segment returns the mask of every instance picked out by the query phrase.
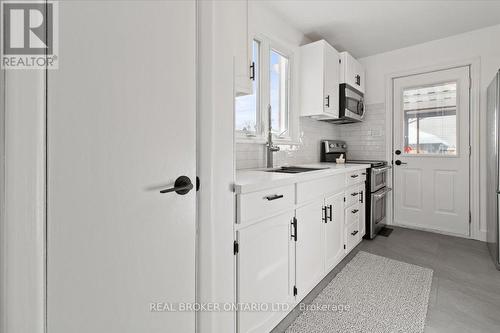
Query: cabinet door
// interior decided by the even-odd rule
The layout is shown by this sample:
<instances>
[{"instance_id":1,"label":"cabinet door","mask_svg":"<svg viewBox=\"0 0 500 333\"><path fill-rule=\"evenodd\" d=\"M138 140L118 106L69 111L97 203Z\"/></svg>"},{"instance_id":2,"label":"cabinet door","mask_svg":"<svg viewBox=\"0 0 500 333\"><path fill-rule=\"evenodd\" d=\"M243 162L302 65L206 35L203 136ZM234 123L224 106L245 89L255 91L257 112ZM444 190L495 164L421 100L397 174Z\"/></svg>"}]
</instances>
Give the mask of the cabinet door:
<instances>
[{"instance_id":1,"label":"cabinet door","mask_svg":"<svg viewBox=\"0 0 500 333\"><path fill-rule=\"evenodd\" d=\"M237 1L224 3L224 5L228 11L228 16L231 20L233 28L232 28L234 48L234 64L235 86L235 92L237 96L253 94L252 80L250 78L250 70L252 46L248 31L248 21L249 17L248 8L248 0Z\"/></svg>"},{"instance_id":2,"label":"cabinet door","mask_svg":"<svg viewBox=\"0 0 500 333\"><path fill-rule=\"evenodd\" d=\"M347 51L342 53L341 79L342 83L346 83L351 86L363 93L365 92L365 72L363 66L351 55Z\"/></svg>"},{"instance_id":3,"label":"cabinet door","mask_svg":"<svg viewBox=\"0 0 500 333\"><path fill-rule=\"evenodd\" d=\"M354 87L360 91L360 92L365 93L365 71L363 66L356 60L354 62L354 75L355 83Z\"/></svg>"},{"instance_id":4,"label":"cabinet door","mask_svg":"<svg viewBox=\"0 0 500 333\"><path fill-rule=\"evenodd\" d=\"M324 226L325 262L325 272L326 274L338 264L342 259L344 255L344 192L327 197L325 200L325 205L328 217L325 222Z\"/></svg>"},{"instance_id":5,"label":"cabinet door","mask_svg":"<svg viewBox=\"0 0 500 333\"><path fill-rule=\"evenodd\" d=\"M323 246L323 211L322 211L324 199L322 198L304 206L296 209L297 227L296 258L296 284L298 295L298 299L302 299L323 277L324 270L323 259L324 255Z\"/></svg>"},{"instance_id":6,"label":"cabinet door","mask_svg":"<svg viewBox=\"0 0 500 333\"><path fill-rule=\"evenodd\" d=\"M340 66L339 61L339 55L335 49L325 42L324 53L324 111L335 118L339 118L339 70Z\"/></svg>"},{"instance_id":7,"label":"cabinet door","mask_svg":"<svg viewBox=\"0 0 500 333\"><path fill-rule=\"evenodd\" d=\"M238 303L243 304L261 303L272 304L287 302L293 302L291 271L293 243L291 239L291 222L295 213L290 212L253 224L237 231L237 237L239 245L239 252L237 256L237 275ZM238 311L239 323L239 332L268 332L282 319L285 314L279 311L244 311Z\"/></svg>"}]
</instances>

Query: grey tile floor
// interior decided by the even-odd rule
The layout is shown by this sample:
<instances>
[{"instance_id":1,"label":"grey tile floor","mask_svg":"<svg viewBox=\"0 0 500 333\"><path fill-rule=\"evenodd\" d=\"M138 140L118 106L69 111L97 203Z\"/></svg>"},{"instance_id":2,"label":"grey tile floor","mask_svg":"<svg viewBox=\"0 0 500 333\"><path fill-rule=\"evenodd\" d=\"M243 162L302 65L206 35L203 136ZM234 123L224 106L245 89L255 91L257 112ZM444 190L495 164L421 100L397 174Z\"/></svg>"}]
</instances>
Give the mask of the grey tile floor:
<instances>
[{"instance_id":1,"label":"grey tile floor","mask_svg":"<svg viewBox=\"0 0 500 333\"><path fill-rule=\"evenodd\" d=\"M485 243L471 240L403 228L394 228L394 232L388 237L379 237L370 241L364 240L305 298L304 302L310 303L356 253L360 250L433 269L434 271L425 332L429 333L440 332L482 332L500 332L500 273L495 268ZM290 324L300 313L299 309L294 309L273 331L273 333L284 332Z\"/></svg>"}]
</instances>

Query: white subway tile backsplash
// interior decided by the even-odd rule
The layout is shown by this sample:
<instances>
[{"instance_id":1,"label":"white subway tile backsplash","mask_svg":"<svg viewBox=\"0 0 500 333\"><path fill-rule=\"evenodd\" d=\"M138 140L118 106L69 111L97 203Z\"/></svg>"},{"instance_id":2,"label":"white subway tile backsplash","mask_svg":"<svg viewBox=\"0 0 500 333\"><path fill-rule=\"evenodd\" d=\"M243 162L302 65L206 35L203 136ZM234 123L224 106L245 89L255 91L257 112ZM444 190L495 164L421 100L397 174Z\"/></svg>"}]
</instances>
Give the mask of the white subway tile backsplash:
<instances>
[{"instance_id":1,"label":"white subway tile backsplash","mask_svg":"<svg viewBox=\"0 0 500 333\"><path fill-rule=\"evenodd\" d=\"M366 105L366 115L363 122L351 124L335 125L329 123L318 121L305 117L300 117L300 138L301 144L297 145L280 145L281 150L274 155L274 165L277 166L289 164L296 164L315 163L320 161L320 141L327 139L337 139L346 141L348 148L348 156L352 159L385 159L385 103ZM266 166L266 148L264 144L244 143L238 143L236 146L236 169L243 169L262 168Z\"/></svg>"}]
</instances>

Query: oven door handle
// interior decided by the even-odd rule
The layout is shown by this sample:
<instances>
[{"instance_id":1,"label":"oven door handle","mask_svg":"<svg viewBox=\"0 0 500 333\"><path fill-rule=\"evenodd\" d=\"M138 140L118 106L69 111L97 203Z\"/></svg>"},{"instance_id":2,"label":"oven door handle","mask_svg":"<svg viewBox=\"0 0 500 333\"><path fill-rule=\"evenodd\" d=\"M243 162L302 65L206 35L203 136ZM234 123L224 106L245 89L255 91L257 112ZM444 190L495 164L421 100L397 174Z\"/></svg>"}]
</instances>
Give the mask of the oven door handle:
<instances>
[{"instance_id":1,"label":"oven door handle","mask_svg":"<svg viewBox=\"0 0 500 333\"><path fill-rule=\"evenodd\" d=\"M380 192L382 193L376 193L372 195L375 197L373 198L377 200L385 196L388 192L393 191L391 190L393 189L385 187L387 188L385 188Z\"/></svg>"},{"instance_id":2,"label":"oven door handle","mask_svg":"<svg viewBox=\"0 0 500 333\"><path fill-rule=\"evenodd\" d=\"M379 174L388 170L392 168L392 166L383 166L385 167L377 168L373 168L372 170L373 174Z\"/></svg>"}]
</instances>

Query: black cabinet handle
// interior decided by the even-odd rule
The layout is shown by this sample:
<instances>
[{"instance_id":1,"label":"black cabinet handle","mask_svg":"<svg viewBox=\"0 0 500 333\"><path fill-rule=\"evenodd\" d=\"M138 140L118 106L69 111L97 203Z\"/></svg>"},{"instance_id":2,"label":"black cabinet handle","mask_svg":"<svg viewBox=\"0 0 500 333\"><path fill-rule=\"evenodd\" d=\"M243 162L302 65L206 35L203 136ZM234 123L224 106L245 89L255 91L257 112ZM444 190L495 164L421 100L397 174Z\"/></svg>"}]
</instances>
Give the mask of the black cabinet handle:
<instances>
[{"instance_id":1,"label":"black cabinet handle","mask_svg":"<svg viewBox=\"0 0 500 333\"><path fill-rule=\"evenodd\" d=\"M332 205L329 205L329 210L330 214L329 219L331 222L332 220L333 213L332 215L333 208Z\"/></svg>"},{"instance_id":2,"label":"black cabinet handle","mask_svg":"<svg viewBox=\"0 0 500 333\"><path fill-rule=\"evenodd\" d=\"M174 185L175 186L160 191L160 193L164 194L165 193L175 192L180 195L184 195L190 192L193 188L194 187L189 177L185 176L180 176L175 180Z\"/></svg>"},{"instance_id":3,"label":"black cabinet handle","mask_svg":"<svg viewBox=\"0 0 500 333\"><path fill-rule=\"evenodd\" d=\"M326 99L325 97L326 101L326 105L324 106L329 107L330 107L330 95L327 95Z\"/></svg>"},{"instance_id":4,"label":"black cabinet handle","mask_svg":"<svg viewBox=\"0 0 500 333\"><path fill-rule=\"evenodd\" d=\"M351 235L354 236L358 233L358 230L356 230L352 232Z\"/></svg>"},{"instance_id":5,"label":"black cabinet handle","mask_svg":"<svg viewBox=\"0 0 500 333\"><path fill-rule=\"evenodd\" d=\"M323 214L321 215L323 215L322 219L324 223L327 223L328 221L327 207L325 206L323 206L322 209Z\"/></svg>"},{"instance_id":6,"label":"black cabinet handle","mask_svg":"<svg viewBox=\"0 0 500 333\"><path fill-rule=\"evenodd\" d=\"M360 201L359 199L360 203L362 203L364 202L364 194L363 196L364 192L365 191L362 191L358 194L360 194Z\"/></svg>"},{"instance_id":7,"label":"black cabinet handle","mask_svg":"<svg viewBox=\"0 0 500 333\"><path fill-rule=\"evenodd\" d=\"M351 211L353 215L354 214L356 213L360 210L357 209L355 209Z\"/></svg>"},{"instance_id":8,"label":"black cabinet handle","mask_svg":"<svg viewBox=\"0 0 500 333\"><path fill-rule=\"evenodd\" d=\"M272 195L264 197L266 199L269 201L270 201L282 198L284 197L284 195L280 195L277 194L273 195Z\"/></svg>"},{"instance_id":9,"label":"black cabinet handle","mask_svg":"<svg viewBox=\"0 0 500 333\"><path fill-rule=\"evenodd\" d=\"M254 81L255 81L255 62L252 62L250 66L250 79Z\"/></svg>"},{"instance_id":10,"label":"black cabinet handle","mask_svg":"<svg viewBox=\"0 0 500 333\"><path fill-rule=\"evenodd\" d=\"M293 238L296 243L297 239L297 221L296 217L293 217L292 222L293 233L291 237Z\"/></svg>"},{"instance_id":11,"label":"black cabinet handle","mask_svg":"<svg viewBox=\"0 0 500 333\"><path fill-rule=\"evenodd\" d=\"M360 176L357 174L352 175L350 177L352 178L356 178Z\"/></svg>"}]
</instances>

